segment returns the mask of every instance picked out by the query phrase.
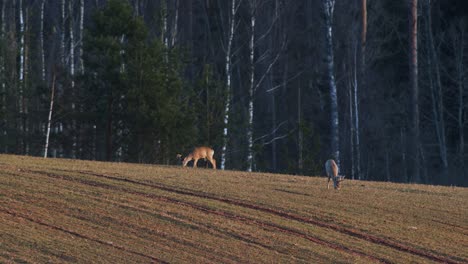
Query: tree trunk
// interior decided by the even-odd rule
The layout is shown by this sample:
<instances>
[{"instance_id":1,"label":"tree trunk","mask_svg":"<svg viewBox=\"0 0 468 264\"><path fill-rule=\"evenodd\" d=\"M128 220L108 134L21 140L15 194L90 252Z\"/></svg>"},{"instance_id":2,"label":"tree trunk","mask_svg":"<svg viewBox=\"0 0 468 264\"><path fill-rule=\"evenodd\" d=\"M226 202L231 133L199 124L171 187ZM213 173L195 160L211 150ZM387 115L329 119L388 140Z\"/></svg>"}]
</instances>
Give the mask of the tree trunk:
<instances>
[{"instance_id":1,"label":"tree trunk","mask_svg":"<svg viewBox=\"0 0 468 264\"><path fill-rule=\"evenodd\" d=\"M227 41L228 39L225 61L226 86L226 98L224 106L223 135L223 143L221 157L221 169L223 170L225 169L227 148L228 140L228 129L230 113L230 109L232 89L231 79L232 75L232 65L231 61L232 51L232 44L234 36L235 17L237 9L236 0L231 0L231 12L229 20L229 31Z\"/></svg>"},{"instance_id":2,"label":"tree trunk","mask_svg":"<svg viewBox=\"0 0 468 264\"><path fill-rule=\"evenodd\" d=\"M169 48L168 37L168 21L167 23L168 17L168 6L166 2L166 0L162 0L161 2L161 6L162 18L163 19L161 36L165 47L166 47L167 50ZM165 58L167 62L167 54Z\"/></svg>"},{"instance_id":3,"label":"tree trunk","mask_svg":"<svg viewBox=\"0 0 468 264\"><path fill-rule=\"evenodd\" d=\"M389 151L387 148L385 151L385 161L386 175L386 179L389 183L391 181L390 166L390 162Z\"/></svg>"},{"instance_id":4,"label":"tree trunk","mask_svg":"<svg viewBox=\"0 0 468 264\"><path fill-rule=\"evenodd\" d=\"M275 92L271 92L270 94L271 98L271 107L272 115L271 113L272 122L271 120L272 130L272 139L276 138L276 125L277 121L276 112L276 101ZM271 156L271 162L272 164L271 168L274 173L277 169L277 146L276 141L275 139L272 143ZM273 75L274 74L270 73L270 83L272 83ZM283 83L285 86L286 79L285 81L285 77ZM286 72L283 74L286 75Z\"/></svg>"},{"instance_id":5,"label":"tree trunk","mask_svg":"<svg viewBox=\"0 0 468 264\"><path fill-rule=\"evenodd\" d=\"M418 33L417 0L409 0L410 8L410 20L409 18L410 26L410 79L411 99L410 103L411 107L411 139L410 145L411 151L411 167L412 171L411 176L413 182L420 182L420 172L419 137L420 133L419 128L419 97L418 74L418 47L417 43L418 37Z\"/></svg>"},{"instance_id":6,"label":"tree trunk","mask_svg":"<svg viewBox=\"0 0 468 264\"><path fill-rule=\"evenodd\" d=\"M106 132L106 160L108 161L112 161L113 157L113 98L112 91L111 93L108 97L107 102L107 111Z\"/></svg>"},{"instance_id":7,"label":"tree trunk","mask_svg":"<svg viewBox=\"0 0 468 264\"><path fill-rule=\"evenodd\" d=\"M55 71L52 80L51 95L49 112L48 119L47 128L44 154L44 158L47 158L48 154L49 143L49 139L50 133L51 123L53 111L54 100L55 88L55 78L56 80Z\"/></svg>"},{"instance_id":8,"label":"tree trunk","mask_svg":"<svg viewBox=\"0 0 468 264\"><path fill-rule=\"evenodd\" d=\"M30 67L29 69L30 57L30 40L29 35L30 37L29 26L29 8L27 7L25 8L24 29L23 35L24 41L24 62L23 93L22 97L23 103L22 101L23 107L23 119L22 117L24 132L23 140L24 150L24 154L28 156L30 151L29 132L30 134L29 127L29 97L27 96L27 92L29 89L28 84L29 74Z\"/></svg>"},{"instance_id":9,"label":"tree trunk","mask_svg":"<svg viewBox=\"0 0 468 264\"><path fill-rule=\"evenodd\" d=\"M19 119L18 117L19 132L21 136L18 152L24 155L25 149L25 139L24 114L25 116L24 107L24 99L25 73L24 75L25 69L25 27L23 11L23 0L19 0L19 34L19 64L18 87L18 105Z\"/></svg>"},{"instance_id":10,"label":"tree trunk","mask_svg":"<svg viewBox=\"0 0 468 264\"><path fill-rule=\"evenodd\" d=\"M6 116L7 106L7 99L6 92L7 94L6 85L6 70L5 65L6 61L5 56L6 52L5 51L5 47L0 48L0 79L1 83L2 101L2 127L3 129L2 134L4 146L4 153L8 153L8 142L7 144L8 136L8 121ZM6 35L6 28L5 11L6 1L2 1L1 16L1 22L0 37L3 42Z\"/></svg>"},{"instance_id":11,"label":"tree trunk","mask_svg":"<svg viewBox=\"0 0 468 264\"><path fill-rule=\"evenodd\" d=\"M72 0L69 0L68 4L69 20L70 47L70 68L71 90L71 110L73 114L72 119L72 130L71 128L72 136L72 145L71 158L74 159L76 158L77 146L77 137L75 111L75 101L76 95L74 78L75 70L75 51L74 47L75 47L73 20Z\"/></svg>"},{"instance_id":12,"label":"tree trunk","mask_svg":"<svg viewBox=\"0 0 468 264\"><path fill-rule=\"evenodd\" d=\"M361 17L362 21L361 28L361 45L360 56L361 54L360 63L360 89L365 91L366 81L366 54L367 32L367 0L361 0L361 9L362 13ZM354 88L354 106L355 130L356 164L356 169L357 179L361 180L361 155L360 136L359 119L359 115L358 84Z\"/></svg>"},{"instance_id":13,"label":"tree trunk","mask_svg":"<svg viewBox=\"0 0 468 264\"><path fill-rule=\"evenodd\" d=\"M80 11L79 30L79 55L78 53L79 59L79 72L82 74L84 74L84 70L83 53L83 42L84 22L84 0L80 0Z\"/></svg>"},{"instance_id":14,"label":"tree trunk","mask_svg":"<svg viewBox=\"0 0 468 264\"><path fill-rule=\"evenodd\" d=\"M439 150L439 154L444 170L448 168L447 150L446 139L445 125L444 110L445 112L440 72L439 61L433 37L432 27L431 6L431 0L426 0L426 31L428 39L427 43L428 51L428 61L429 67L427 67L428 71L428 76L431 89L431 95L434 118L434 123L437 135ZM432 78L434 74L436 78L435 84Z\"/></svg>"},{"instance_id":15,"label":"tree trunk","mask_svg":"<svg viewBox=\"0 0 468 264\"><path fill-rule=\"evenodd\" d=\"M338 101L337 90L334 71L334 61L333 38L333 16L334 10L335 0L323 0L323 6L325 13L326 39L326 60L329 82L331 106L330 108L331 114L331 148L332 156L336 161L339 168L340 166L339 136L339 128L338 105Z\"/></svg>"},{"instance_id":16,"label":"tree trunk","mask_svg":"<svg viewBox=\"0 0 468 264\"><path fill-rule=\"evenodd\" d=\"M298 168L299 174L303 174L304 169L303 152L303 145L304 139L303 134L302 113L302 109L301 104L302 106L301 99L301 85L298 86L297 105L298 125ZM309 91L313 90L312 89L312 81L309 81Z\"/></svg>"},{"instance_id":17,"label":"tree trunk","mask_svg":"<svg viewBox=\"0 0 468 264\"><path fill-rule=\"evenodd\" d=\"M357 85L355 77L354 80L353 85L349 85L348 85L349 111L350 123L349 121L350 127L350 146L351 166L351 177L354 181L355 177L355 151L354 136L355 132L354 121L354 115L353 110L354 112L353 101L353 86L355 87ZM352 71L355 72L355 69Z\"/></svg>"},{"instance_id":18,"label":"tree trunk","mask_svg":"<svg viewBox=\"0 0 468 264\"><path fill-rule=\"evenodd\" d=\"M39 35L40 41L40 48L41 68L41 79L44 83L45 81L46 76L45 63L44 44L44 12L45 0L42 0L41 4L40 13L40 31Z\"/></svg>"},{"instance_id":19,"label":"tree trunk","mask_svg":"<svg viewBox=\"0 0 468 264\"><path fill-rule=\"evenodd\" d=\"M248 108L248 118L247 139L248 143L247 156L247 171L251 173L253 166L253 128L254 110L254 106L253 102L254 98L255 78L255 52L254 48L255 42L255 26L256 18L255 14L256 0L250 0L251 7L250 14L250 28L249 55L249 60L250 80L249 85Z\"/></svg>"},{"instance_id":20,"label":"tree trunk","mask_svg":"<svg viewBox=\"0 0 468 264\"><path fill-rule=\"evenodd\" d=\"M179 9L179 0L175 0L175 9L174 20L171 37L171 47L174 47L177 41L178 35L178 27Z\"/></svg>"},{"instance_id":21,"label":"tree trunk","mask_svg":"<svg viewBox=\"0 0 468 264\"><path fill-rule=\"evenodd\" d=\"M60 50L61 62L64 67L65 65L65 1L67 0L61 0L61 21L60 44Z\"/></svg>"}]
</instances>

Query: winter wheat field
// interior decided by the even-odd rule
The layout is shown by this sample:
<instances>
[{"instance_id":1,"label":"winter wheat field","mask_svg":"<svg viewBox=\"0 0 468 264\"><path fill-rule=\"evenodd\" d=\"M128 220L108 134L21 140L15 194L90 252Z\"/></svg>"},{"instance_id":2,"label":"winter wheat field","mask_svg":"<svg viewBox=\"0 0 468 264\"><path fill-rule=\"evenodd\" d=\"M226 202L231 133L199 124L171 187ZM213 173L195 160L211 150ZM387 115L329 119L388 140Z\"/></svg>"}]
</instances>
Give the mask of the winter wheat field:
<instances>
[{"instance_id":1,"label":"winter wheat field","mask_svg":"<svg viewBox=\"0 0 468 264\"><path fill-rule=\"evenodd\" d=\"M0 263L18 262L29 263L154 263L418 263L468 263L468 188L461 188L345 180L340 191L327 190L325 177L313 177L186 168L167 166L124 164L0 155Z\"/></svg>"}]
</instances>

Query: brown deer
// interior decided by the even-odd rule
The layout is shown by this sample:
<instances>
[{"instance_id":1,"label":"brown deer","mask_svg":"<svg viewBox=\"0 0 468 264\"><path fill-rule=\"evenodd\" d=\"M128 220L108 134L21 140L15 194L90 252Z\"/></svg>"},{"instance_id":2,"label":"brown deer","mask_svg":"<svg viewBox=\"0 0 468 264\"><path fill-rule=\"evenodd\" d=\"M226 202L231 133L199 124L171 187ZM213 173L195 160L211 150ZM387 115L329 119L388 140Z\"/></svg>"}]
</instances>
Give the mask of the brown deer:
<instances>
[{"instance_id":1,"label":"brown deer","mask_svg":"<svg viewBox=\"0 0 468 264\"><path fill-rule=\"evenodd\" d=\"M214 151L212 148L204 146L203 146L195 148L190 154L189 154L184 158L182 164L184 167L188 165L186 164L192 160L194 160L193 167L197 167L197 163L199 159L203 159L208 160L212 165L214 170L215 168L216 170L216 161L213 157L214 153ZM180 153L176 156L181 157Z\"/></svg>"},{"instance_id":2,"label":"brown deer","mask_svg":"<svg viewBox=\"0 0 468 264\"><path fill-rule=\"evenodd\" d=\"M330 159L326 161L325 166L326 173L328 177L327 188L328 189L329 189L330 179L334 180L333 181L334 188L338 190L341 188L341 181L343 181L345 177L345 176L338 175L338 167L336 163L333 159Z\"/></svg>"}]
</instances>

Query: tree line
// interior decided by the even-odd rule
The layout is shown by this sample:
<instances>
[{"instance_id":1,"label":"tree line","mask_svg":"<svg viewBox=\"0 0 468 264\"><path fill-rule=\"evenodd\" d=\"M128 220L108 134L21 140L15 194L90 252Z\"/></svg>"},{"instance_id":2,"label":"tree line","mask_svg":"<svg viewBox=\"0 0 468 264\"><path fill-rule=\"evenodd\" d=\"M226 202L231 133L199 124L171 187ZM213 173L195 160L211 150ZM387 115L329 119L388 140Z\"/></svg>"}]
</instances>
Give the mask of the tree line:
<instances>
[{"instance_id":1,"label":"tree line","mask_svg":"<svg viewBox=\"0 0 468 264\"><path fill-rule=\"evenodd\" d=\"M454 185L467 185L466 142L468 120L467 53L468 5L465 1L411 0L402 1L270 0L153 0L2 0L1 4L0 51L0 152L25 155L161 164L180 164L177 153L187 154L197 145L213 146L219 168L309 175L324 175L323 163L333 157L346 177L355 179Z\"/></svg>"}]
</instances>

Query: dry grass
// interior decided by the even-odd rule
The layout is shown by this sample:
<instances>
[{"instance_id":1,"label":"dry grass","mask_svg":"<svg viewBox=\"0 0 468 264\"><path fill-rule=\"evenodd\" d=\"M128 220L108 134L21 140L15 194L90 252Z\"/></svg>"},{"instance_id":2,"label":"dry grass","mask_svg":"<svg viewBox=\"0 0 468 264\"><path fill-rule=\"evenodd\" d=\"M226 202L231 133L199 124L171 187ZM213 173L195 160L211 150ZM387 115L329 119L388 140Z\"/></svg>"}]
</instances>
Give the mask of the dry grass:
<instances>
[{"instance_id":1,"label":"dry grass","mask_svg":"<svg viewBox=\"0 0 468 264\"><path fill-rule=\"evenodd\" d=\"M95 162L0 155L0 262L12 262L137 263L159 262L174 263L271 263L286 262L309 263L431 263L435 262L468 263L468 189L461 188L355 181L344 181L342 191L327 190L325 178L158 166Z\"/></svg>"}]
</instances>

